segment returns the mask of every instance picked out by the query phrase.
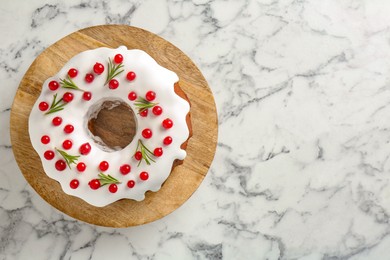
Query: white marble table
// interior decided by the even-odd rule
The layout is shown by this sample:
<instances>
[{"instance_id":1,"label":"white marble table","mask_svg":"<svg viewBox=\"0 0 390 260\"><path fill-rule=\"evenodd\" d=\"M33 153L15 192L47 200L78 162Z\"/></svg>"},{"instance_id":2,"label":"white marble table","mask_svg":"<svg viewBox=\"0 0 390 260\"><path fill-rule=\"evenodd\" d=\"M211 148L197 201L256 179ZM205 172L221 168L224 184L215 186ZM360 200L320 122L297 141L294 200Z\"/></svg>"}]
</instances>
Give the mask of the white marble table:
<instances>
[{"instance_id":1,"label":"white marble table","mask_svg":"<svg viewBox=\"0 0 390 260\"><path fill-rule=\"evenodd\" d=\"M0 176L0 259L109 259L230 259L390 259L390 76L390 3L385 1L284 1L274 0L252 1L140 1L132 3L128 1L22 1L2 0L0 6ZM144 28L167 39L187 53L202 70L214 93L219 113L219 142L214 162L206 179L190 200L172 214L154 223L128 229L111 229L92 226L75 220L54 209L41 199L25 181L13 157L9 134L10 107L20 80L30 64L41 51L67 34L84 27L107 23L127 24Z\"/></svg>"}]
</instances>

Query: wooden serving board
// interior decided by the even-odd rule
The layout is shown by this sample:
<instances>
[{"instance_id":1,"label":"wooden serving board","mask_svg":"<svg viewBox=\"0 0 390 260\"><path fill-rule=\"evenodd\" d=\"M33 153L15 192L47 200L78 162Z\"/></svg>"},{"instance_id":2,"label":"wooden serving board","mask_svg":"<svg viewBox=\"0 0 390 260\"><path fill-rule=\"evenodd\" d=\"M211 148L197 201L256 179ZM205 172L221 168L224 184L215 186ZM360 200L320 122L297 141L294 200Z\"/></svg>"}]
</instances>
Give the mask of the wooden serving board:
<instances>
[{"instance_id":1,"label":"wooden serving board","mask_svg":"<svg viewBox=\"0 0 390 260\"><path fill-rule=\"evenodd\" d=\"M147 223L164 217L182 205L194 192L199 186L207 173L215 153L217 138L217 116L213 96L202 74L193 62L179 49L165 40L149 32L138 28L122 25L104 25L83 29L71 34L55 43L40 54L32 64L24 76L16 93L11 112L11 141L16 160L25 178L43 199L56 208L74 218L96 225L111 227L128 227ZM179 83L191 102L191 112L193 131L193 137L188 141L187 156L182 165L175 167L170 176L158 192L147 192L145 200L138 202L126 199L121 200L104 207L93 207L81 199L65 194L62 190L58 182L50 178L44 173L40 158L31 145L28 130L28 118L33 105L40 93L43 82L49 77L56 74L67 61L79 52L100 47L107 47L116 48L123 45L130 49L141 49L148 53L162 66L177 73L180 79Z\"/></svg>"}]
</instances>

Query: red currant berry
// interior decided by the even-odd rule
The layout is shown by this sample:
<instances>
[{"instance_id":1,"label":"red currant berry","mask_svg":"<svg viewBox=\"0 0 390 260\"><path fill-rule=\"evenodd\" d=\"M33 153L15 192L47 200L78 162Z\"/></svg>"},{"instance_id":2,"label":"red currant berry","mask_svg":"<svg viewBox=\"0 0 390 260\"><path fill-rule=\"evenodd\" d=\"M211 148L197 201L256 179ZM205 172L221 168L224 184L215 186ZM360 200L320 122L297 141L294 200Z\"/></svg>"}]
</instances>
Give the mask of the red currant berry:
<instances>
[{"instance_id":1,"label":"red currant berry","mask_svg":"<svg viewBox=\"0 0 390 260\"><path fill-rule=\"evenodd\" d=\"M103 74L104 68L103 64L99 63L96 63L93 68L93 69L95 73L100 75L102 72Z\"/></svg>"},{"instance_id":2,"label":"red currant berry","mask_svg":"<svg viewBox=\"0 0 390 260\"><path fill-rule=\"evenodd\" d=\"M135 185L135 181L134 180L130 180L127 182L127 186L130 188L133 188Z\"/></svg>"},{"instance_id":3,"label":"red currant berry","mask_svg":"<svg viewBox=\"0 0 390 260\"><path fill-rule=\"evenodd\" d=\"M148 113L148 109L144 109L140 111L139 114L141 117L147 117Z\"/></svg>"},{"instance_id":4,"label":"red currant berry","mask_svg":"<svg viewBox=\"0 0 390 260\"><path fill-rule=\"evenodd\" d=\"M85 143L81 145L79 149L80 153L80 154L85 155L89 154L91 150L91 147L89 143Z\"/></svg>"},{"instance_id":5,"label":"red currant berry","mask_svg":"<svg viewBox=\"0 0 390 260\"><path fill-rule=\"evenodd\" d=\"M160 147L156 148L154 150L154 154L157 158L158 157L162 156L163 152L162 148Z\"/></svg>"},{"instance_id":6,"label":"red currant berry","mask_svg":"<svg viewBox=\"0 0 390 260\"><path fill-rule=\"evenodd\" d=\"M94 190L98 189L98 187L99 189L101 185L99 180L98 179L94 179L90 181L89 184L90 188Z\"/></svg>"},{"instance_id":7,"label":"red currant berry","mask_svg":"<svg viewBox=\"0 0 390 260\"><path fill-rule=\"evenodd\" d=\"M55 168L59 171L62 171L66 169L66 162L63 160L62 159L58 160L55 164Z\"/></svg>"},{"instance_id":8,"label":"red currant berry","mask_svg":"<svg viewBox=\"0 0 390 260\"><path fill-rule=\"evenodd\" d=\"M164 145L170 145L172 142L172 137L168 136L166 137L165 137L163 141Z\"/></svg>"},{"instance_id":9,"label":"red currant berry","mask_svg":"<svg viewBox=\"0 0 390 260\"><path fill-rule=\"evenodd\" d=\"M122 63L123 59L123 56L120 54L116 54L114 57L114 62L118 64L121 63Z\"/></svg>"},{"instance_id":10,"label":"red currant berry","mask_svg":"<svg viewBox=\"0 0 390 260\"><path fill-rule=\"evenodd\" d=\"M109 191L112 193L116 193L118 189L117 185L115 184L110 184L109 187Z\"/></svg>"},{"instance_id":11,"label":"red currant berry","mask_svg":"<svg viewBox=\"0 0 390 260\"><path fill-rule=\"evenodd\" d=\"M147 139L151 138L152 136L152 132L149 128L145 128L142 132L142 136Z\"/></svg>"},{"instance_id":12,"label":"red currant berry","mask_svg":"<svg viewBox=\"0 0 390 260\"><path fill-rule=\"evenodd\" d=\"M45 135L41 137L41 142L44 144L48 144L50 141L50 137L46 135Z\"/></svg>"},{"instance_id":13,"label":"red currant berry","mask_svg":"<svg viewBox=\"0 0 390 260\"><path fill-rule=\"evenodd\" d=\"M83 99L87 101L91 100L92 97L92 93L87 91L83 93Z\"/></svg>"},{"instance_id":14,"label":"red currant berry","mask_svg":"<svg viewBox=\"0 0 390 260\"><path fill-rule=\"evenodd\" d=\"M110 89L114 89L118 88L119 84L119 83L116 79L112 79L111 81L110 79L109 86Z\"/></svg>"},{"instance_id":15,"label":"red currant berry","mask_svg":"<svg viewBox=\"0 0 390 260\"><path fill-rule=\"evenodd\" d=\"M146 172L141 172L140 175L140 179L144 181L146 181L149 177L148 173Z\"/></svg>"},{"instance_id":16,"label":"red currant berry","mask_svg":"<svg viewBox=\"0 0 390 260\"><path fill-rule=\"evenodd\" d=\"M170 119L169 118L165 119L162 123L162 126L166 129L170 129L173 125L173 121Z\"/></svg>"},{"instance_id":17,"label":"red currant berry","mask_svg":"<svg viewBox=\"0 0 390 260\"><path fill-rule=\"evenodd\" d=\"M136 100L137 96L138 95L134 92L130 92L128 95L128 99L131 101L132 101Z\"/></svg>"},{"instance_id":18,"label":"red currant berry","mask_svg":"<svg viewBox=\"0 0 390 260\"><path fill-rule=\"evenodd\" d=\"M128 174L131 170L131 166L127 164L125 164L120 167L120 172L124 175Z\"/></svg>"},{"instance_id":19,"label":"red currant berry","mask_svg":"<svg viewBox=\"0 0 390 260\"><path fill-rule=\"evenodd\" d=\"M52 124L55 126L59 126L62 122L62 118L60 117L55 117L54 119L53 117Z\"/></svg>"},{"instance_id":20,"label":"red currant berry","mask_svg":"<svg viewBox=\"0 0 390 260\"><path fill-rule=\"evenodd\" d=\"M80 172L84 172L86 169L86 164L82 162L79 162L76 167L78 168L76 169Z\"/></svg>"},{"instance_id":21,"label":"red currant berry","mask_svg":"<svg viewBox=\"0 0 390 260\"><path fill-rule=\"evenodd\" d=\"M126 78L130 81L132 81L136 78L136 74L134 72L130 71L129 73L128 71Z\"/></svg>"},{"instance_id":22,"label":"red currant berry","mask_svg":"<svg viewBox=\"0 0 390 260\"><path fill-rule=\"evenodd\" d=\"M146 94L145 98L147 99L145 100L152 101L154 100L156 96L155 92L151 91L148 91Z\"/></svg>"},{"instance_id":23,"label":"red currant berry","mask_svg":"<svg viewBox=\"0 0 390 260\"><path fill-rule=\"evenodd\" d=\"M49 89L53 91L57 90L59 88L59 84L58 82L53 80L54 81L50 81L48 85Z\"/></svg>"},{"instance_id":24,"label":"red currant berry","mask_svg":"<svg viewBox=\"0 0 390 260\"><path fill-rule=\"evenodd\" d=\"M71 102L73 99L74 95L72 93L68 92L64 93L63 97L63 101L67 103Z\"/></svg>"},{"instance_id":25,"label":"red currant berry","mask_svg":"<svg viewBox=\"0 0 390 260\"><path fill-rule=\"evenodd\" d=\"M155 116L161 115L163 111L161 107L159 106L154 106L152 110L153 114L157 115Z\"/></svg>"},{"instance_id":26,"label":"red currant berry","mask_svg":"<svg viewBox=\"0 0 390 260\"><path fill-rule=\"evenodd\" d=\"M102 161L99 165L99 169L102 171L106 171L109 167L109 165L107 161Z\"/></svg>"},{"instance_id":27,"label":"red currant berry","mask_svg":"<svg viewBox=\"0 0 390 260\"><path fill-rule=\"evenodd\" d=\"M86 82L91 83L94 79L94 75L90 73L88 73L87 75L86 73L85 80Z\"/></svg>"},{"instance_id":28,"label":"red currant berry","mask_svg":"<svg viewBox=\"0 0 390 260\"><path fill-rule=\"evenodd\" d=\"M137 161L138 159L138 161L142 159L142 153L139 151L137 151L134 156Z\"/></svg>"},{"instance_id":29,"label":"red currant berry","mask_svg":"<svg viewBox=\"0 0 390 260\"><path fill-rule=\"evenodd\" d=\"M67 124L64 128L64 132L68 134L72 133L74 130L74 129L73 125L68 124L68 126Z\"/></svg>"},{"instance_id":30,"label":"red currant berry","mask_svg":"<svg viewBox=\"0 0 390 260\"><path fill-rule=\"evenodd\" d=\"M71 148L73 144L72 141L68 140L65 140L62 145L62 147L66 150L72 149Z\"/></svg>"},{"instance_id":31,"label":"red currant berry","mask_svg":"<svg viewBox=\"0 0 390 260\"><path fill-rule=\"evenodd\" d=\"M73 179L70 183L70 187L73 189L74 189L78 188L79 184L79 181L77 179Z\"/></svg>"},{"instance_id":32,"label":"red currant berry","mask_svg":"<svg viewBox=\"0 0 390 260\"><path fill-rule=\"evenodd\" d=\"M49 150L47 150L44 154L45 159L50 160L52 160L53 159L55 155L53 151Z\"/></svg>"},{"instance_id":33,"label":"red currant berry","mask_svg":"<svg viewBox=\"0 0 390 260\"><path fill-rule=\"evenodd\" d=\"M39 105L39 110L44 111L46 111L49 107L48 103L46 102L40 102Z\"/></svg>"},{"instance_id":34,"label":"red currant berry","mask_svg":"<svg viewBox=\"0 0 390 260\"><path fill-rule=\"evenodd\" d=\"M72 78L76 77L78 73L78 71L76 69L72 68L68 71L68 74L71 79Z\"/></svg>"}]
</instances>

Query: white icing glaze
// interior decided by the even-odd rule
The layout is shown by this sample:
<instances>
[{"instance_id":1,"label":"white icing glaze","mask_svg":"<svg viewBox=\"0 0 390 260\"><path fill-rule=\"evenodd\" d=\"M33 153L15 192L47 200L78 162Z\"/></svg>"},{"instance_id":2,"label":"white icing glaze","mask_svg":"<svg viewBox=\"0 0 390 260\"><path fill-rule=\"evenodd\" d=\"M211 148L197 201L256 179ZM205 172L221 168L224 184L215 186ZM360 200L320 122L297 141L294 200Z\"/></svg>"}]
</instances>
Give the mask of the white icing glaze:
<instances>
[{"instance_id":1,"label":"white icing glaze","mask_svg":"<svg viewBox=\"0 0 390 260\"><path fill-rule=\"evenodd\" d=\"M173 72L162 67L151 57L142 50L128 50L123 45L117 49L100 48L83 52L74 57L55 75L44 82L41 93L32 109L29 120L29 132L32 145L41 158L44 170L48 176L58 181L61 185L64 192L70 195L76 196L95 206L104 206L123 198L132 199L139 201L144 199L146 190L158 191L171 172L172 165L175 159L183 160L187 153L179 147L189 136L189 131L186 122L186 116L190 108L188 102L178 96L174 91L174 83L178 82L178 76ZM104 100L120 100L126 103L133 109L137 123L137 130L133 140L130 144L120 151L104 151L92 138L86 127L87 121L91 116L88 112L93 105ZM88 166L84 172L79 173L74 163L70 169L67 167L64 171L58 171L55 167L55 162L63 158L57 151L53 160L45 160L44 151L58 149L64 150L61 143L67 139L72 140L73 147L65 152L72 155L80 155L79 146L88 141L92 149L88 155L82 155L77 162L83 162ZM164 112L158 116L154 115L150 109L147 117L140 117L133 101L128 100L128 92L135 91L138 97L144 97L149 90L156 92L156 98L153 102L159 103ZM109 192L109 185L103 186L96 190L92 190L88 184L91 179L98 178L99 171L99 164L102 160L109 162L109 169L103 173L112 175L121 182L116 193ZM77 68L78 76L72 79L80 89L92 92L92 98L89 102L82 99L83 91L65 89L61 87L54 91L48 88L49 82L53 80L59 81L66 78L69 68ZM107 76L108 58L113 59L116 54L123 54L124 72L114 78L119 81L119 86L116 90L104 85ZM155 162L148 166L143 160L137 168L138 162L134 158L139 138L151 150L157 147L163 147L163 156L155 158ZM51 105L55 92L60 99L66 91L74 94L74 99L64 107L64 110L48 115L39 110L39 103L44 101ZM104 72L100 75L95 75L93 83L87 83L84 78L87 73L93 73L93 66L97 61L105 66ZM119 169L122 164L131 164L131 173L122 176ZM171 118L174 124L171 129L164 129L161 124L165 118ZM153 135L150 139L143 138L141 133L144 128L151 128ZM75 130L71 134L67 134L62 130L66 124L72 124ZM136 79L132 81L126 80L126 73L133 70L136 74ZM53 126L52 119L57 116L63 119L61 126ZM143 171L149 172L149 179L143 182L138 175ZM80 183L77 189L71 189L69 183L74 179L78 179ZM167 136L171 136L173 140L172 144L165 146L162 139ZM42 135L48 135L51 139L49 144L41 144ZM126 183L130 180L134 180L136 184L133 188L128 188Z\"/></svg>"}]
</instances>

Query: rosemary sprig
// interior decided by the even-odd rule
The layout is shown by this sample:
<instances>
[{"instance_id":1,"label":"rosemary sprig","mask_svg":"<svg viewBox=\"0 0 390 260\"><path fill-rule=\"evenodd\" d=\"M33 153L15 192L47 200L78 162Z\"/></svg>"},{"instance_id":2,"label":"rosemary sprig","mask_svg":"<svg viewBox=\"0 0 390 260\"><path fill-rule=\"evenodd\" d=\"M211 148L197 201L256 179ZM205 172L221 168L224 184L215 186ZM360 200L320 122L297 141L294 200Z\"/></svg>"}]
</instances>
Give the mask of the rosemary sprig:
<instances>
[{"instance_id":1,"label":"rosemary sprig","mask_svg":"<svg viewBox=\"0 0 390 260\"><path fill-rule=\"evenodd\" d=\"M46 115L60 111L64 109L64 106L68 103L63 102L62 104L59 103L63 100L62 98L57 101L56 102L57 94L56 94L54 95L53 96L53 100L49 109L45 114Z\"/></svg>"},{"instance_id":2,"label":"rosemary sprig","mask_svg":"<svg viewBox=\"0 0 390 260\"><path fill-rule=\"evenodd\" d=\"M79 160L77 159L81 156L78 156L70 155L64 151L57 148L55 148L56 151L60 153L63 158L65 159L66 163L71 170L71 164L77 164L75 163Z\"/></svg>"},{"instance_id":3,"label":"rosemary sprig","mask_svg":"<svg viewBox=\"0 0 390 260\"><path fill-rule=\"evenodd\" d=\"M60 79L60 84L62 88L71 89L76 90L83 91L85 90L80 89L68 75L66 78L67 79Z\"/></svg>"},{"instance_id":4,"label":"rosemary sprig","mask_svg":"<svg viewBox=\"0 0 390 260\"><path fill-rule=\"evenodd\" d=\"M125 66L121 63L116 65L112 63L111 59L109 57L108 72L106 81L104 85L107 85L109 82L111 80L118 75L124 71L122 68Z\"/></svg>"},{"instance_id":5,"label":"rosemary sprig","mask_svg":"<svg viewBox=\"0 0 390 260\"><path fill-rule=\"evenodd\" d=\"M142 97L138 97L138 98L134 103L138 110L138 113L140 113L145 110L149 108L151 108L158 104L159 103L153 103L147 100Z\"/></svg>"},{"instance_id":6,"label":"rosemary sprig","mask_svg":"<svg viewBox=\"0 0 390 260\"><path fill-rule=\"evenodd\" d=\"M142 157L137 166L139 166L143 159L144 161L145 159L146 164L149 165L152 163L150 162L155 162L154 158L153 160L154 155L153 152L148 149L143 143L139 138L136 151L140 151L142 155Z\"/></svg>"},{"instance_id":7,"label":"rosemary sprig","mask_svg":"<svg viewBox=\"0 0 390 260\"><path fill-rule=\"evenodd\" d=\"M100 185L103 186L109 184L119 184L122 183L115 178L108 174L109 175L106 175L102 173L101 173L97 176L99 176L98 180L100 181Z\"/></svg>"}]
</instances>

